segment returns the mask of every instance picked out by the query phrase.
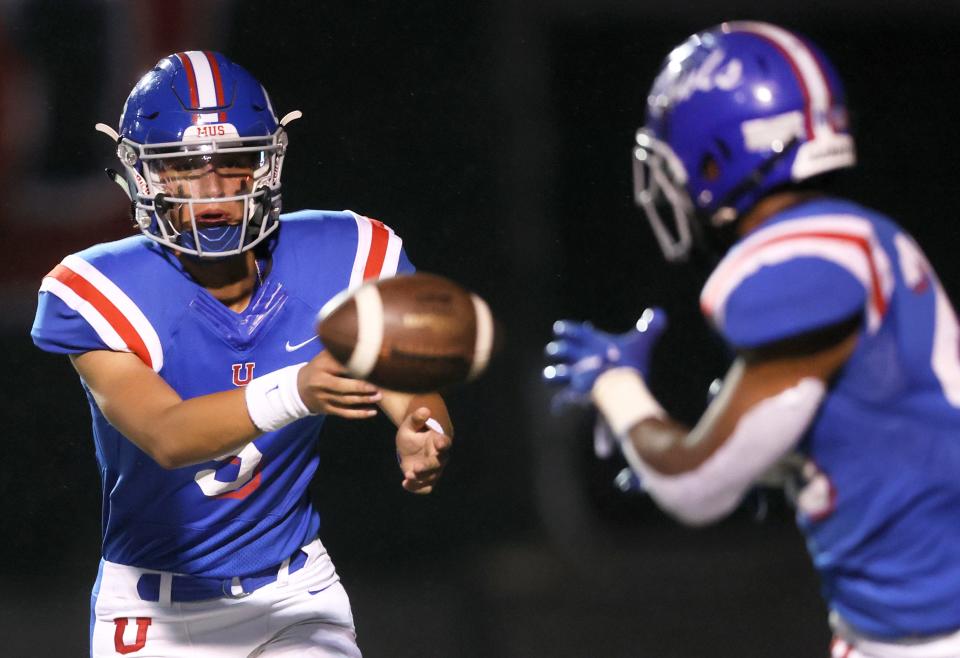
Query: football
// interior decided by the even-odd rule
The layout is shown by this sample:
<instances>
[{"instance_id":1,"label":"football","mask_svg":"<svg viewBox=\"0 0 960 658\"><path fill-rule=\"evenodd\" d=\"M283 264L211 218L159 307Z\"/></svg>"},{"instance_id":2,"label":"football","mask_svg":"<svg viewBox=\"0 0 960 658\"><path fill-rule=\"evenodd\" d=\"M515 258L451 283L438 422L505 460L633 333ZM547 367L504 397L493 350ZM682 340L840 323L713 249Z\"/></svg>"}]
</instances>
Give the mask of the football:
<instances>
[{"instance_id":1,"label":"football","mask_svg":"<svg viewBox=\"0 0 960 658\"><path fill-rule=\"evenodd\" d=\"M317 332L322 343L352 376L391 390L416 393L436 391L450 385L475 379L485 370L494 347L494 320L487 304L483 299L444 277L426 273L417 273L368 282L353 291L345 291L328 302L318 314Z\"/></svg>"}]
</instances>

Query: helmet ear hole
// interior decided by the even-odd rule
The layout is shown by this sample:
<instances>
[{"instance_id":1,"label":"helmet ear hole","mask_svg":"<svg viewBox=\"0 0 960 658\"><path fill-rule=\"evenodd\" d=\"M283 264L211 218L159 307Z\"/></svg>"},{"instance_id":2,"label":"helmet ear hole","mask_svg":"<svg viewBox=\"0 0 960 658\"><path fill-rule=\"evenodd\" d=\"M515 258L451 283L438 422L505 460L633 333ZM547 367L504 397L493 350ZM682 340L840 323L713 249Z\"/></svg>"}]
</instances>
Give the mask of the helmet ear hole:
<instances>
[{"instance_id":1,"label":"helmet ear hole","mask_svg":"<svg viewBox=\"0 0 960 658\"><path fill-rule=\"evenodd\" d=\"M714 182L720 178L721 172L721 168L719 164L712 154L705 154L701 160L699 167L700 176L705 180L709 182Z\"/></svg>"}]
</instances>

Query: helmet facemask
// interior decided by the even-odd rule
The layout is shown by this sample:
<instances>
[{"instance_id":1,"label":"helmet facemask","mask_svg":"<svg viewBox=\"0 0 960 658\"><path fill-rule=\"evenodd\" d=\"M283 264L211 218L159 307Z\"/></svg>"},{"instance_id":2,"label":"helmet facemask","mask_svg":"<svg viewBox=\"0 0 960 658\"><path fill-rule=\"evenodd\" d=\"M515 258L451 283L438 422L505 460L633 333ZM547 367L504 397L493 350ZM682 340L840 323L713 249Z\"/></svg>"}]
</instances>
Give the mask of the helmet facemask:
<instances>
[{"instance_id":1,"label":"helmet facemask","mask_svg":"<svg viewBox=\"0 0 960 658\"><path fill-rule=\"evenodd\" d=\"M147 237L176 251L203 258L219 258L239 254L259 244L277 228L280 209L280 176L287 140L282 126L272 135L261 137L238 137L235 133L226 137L150 144L140 144L123 138L118 145L118 155L124 166L128 187L133 197L135 222ZM221 124L230 132L230 124Z\"/></svg>"},{"instance_id":2,"label":"helmet facemask","mask_svg":"<svg viewBox=\"0 0 960 658\"><path fill-rule=\"evenodd\" d=\"M667 261L683 261L688 258L693 242L692 231L695 211L686 187L688 177L683 164L668 144L656 138L646 129L637 130L633 157L634 200L646 215Z\"/></svg>"}]
</instances>

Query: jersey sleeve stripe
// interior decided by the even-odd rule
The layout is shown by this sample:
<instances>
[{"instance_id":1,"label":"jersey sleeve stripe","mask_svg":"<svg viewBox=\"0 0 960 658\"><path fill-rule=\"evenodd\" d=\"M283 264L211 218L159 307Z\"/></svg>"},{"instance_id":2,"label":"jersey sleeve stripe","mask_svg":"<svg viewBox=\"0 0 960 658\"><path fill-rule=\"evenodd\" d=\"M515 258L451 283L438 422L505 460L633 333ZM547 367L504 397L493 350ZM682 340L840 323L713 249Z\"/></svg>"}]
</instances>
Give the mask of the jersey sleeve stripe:
<instances>
[{"instance_id":1,"label":"jersey sleeve stripe","mask_svg":"<svg viewBox=\"0 0 960 658\"><path fill-rule=\"evenodd\" d=\"M386 278L396 275L402 249L402 239L391 230L382 267L380 271L380 278Z\"/></svg>"},{"instance_id":2,"label":"jersey sleeve stripe","mask_svg":"<svg viewBox=\"0 0 960 658\"><path fill-rule=\"evenodd\" d=\"M352 213L357 226L358 234L357 249L350 279L349 288L354 289L363 283L367 256L370 250L372 235L372 224L364 217L351 211L347 211Z\"/></svg>"},{"instance_id":3,"label":"jersey sleeve stripe","mask_svg":"<svg viewBox=\"0 0 960 658\"><path fill-rule=\"evenodd\" d=\"M875 331L886 314L893 283L891 267L885 253L872 239L872 233L863 231L860 224L843 225L843 221L825 221L821 219L791 222L758 234L730 253L709 279L701 296L701 308L704 314L722 327L725 304L730 296L743 281L763 267L802 257L817 257L837 264L850 272L863 284L868 296L867 313L868 327ZM842 228L854 230L836 230Z\"/></svg>"},{"instance_id":4,"label":"jersey sleeve stripe","mask_svg":"<svg viewBox=\"0 0 960 658\"><path fill-rule=\"evenodd\" d=\"M46 279L51 279L61 284L75 294L75 299L68 295L62 300L76 310L87 320L93 314L89 311L95 311L112 330L113 334L103 330L103 324L97 318L91 324L107 345L114 349L118 349L119 345L114 338L115 334L122 342L124 348L118 351L131 351L153 369L153 361L146 345L136 330L119 309L101 292L83 277L63 264L59 264L47 275ZM55 285L48 285L47 290L59 296L62 289Z\"/></svg>"},{"instance_id":5,"label":"jersey sleeve stripe","mask_svg":"<svg viewBox=\"0 0 960 658\"><path fill-rule=\"evenodd\" d=\"M154 327L137 304L119 287L115 283L92 264L76 255L71 255L64 258L62 265L74 272L88 282L117 309L126 322L130 324L145 346L150 358L149 362L155 371L159 372L163 366L163 349L158 335Z\"/></svg>"},{"instance_id":6,"label":"jersey sleeve stripe","mask_svg":"<svg viewBox=\"0 0 960 658\"><path fill-rule=\"evenodd\" d=\"M43 280L39 291L55 295L70 308L79 313L94 330L106 346L113 351L119 351L130 352L131 350L120 336L98 310L80 296L71 288L52 276L48 275Z\"/></svg>"},{"instance_id":7,"label":"jersey sleeve stripe","mask_svg":"<svg viewBox=\"0 0 960 658\"><path fill-rule=\"evenodd\" d=\"M358 231L357 250L351 274L350 290L360 285L366 280L396 275L402 248L402 241L391 228L380 222L348 210L354 218Z\"/></svg>"},{"instance_id":8,"label":"jersey sleeve stripe","mask_svg":"<svg viewBox=\"0 0 960 658\"><path fill-rule=\"evenodd\" d=\"M371 223L372 227L372 233L370 249L369 253L367 257L363 275L364 280L375 278L379 278L383 266L391 231L380 222L376 220L368 219Z\"/></svg>"}]
</instances>

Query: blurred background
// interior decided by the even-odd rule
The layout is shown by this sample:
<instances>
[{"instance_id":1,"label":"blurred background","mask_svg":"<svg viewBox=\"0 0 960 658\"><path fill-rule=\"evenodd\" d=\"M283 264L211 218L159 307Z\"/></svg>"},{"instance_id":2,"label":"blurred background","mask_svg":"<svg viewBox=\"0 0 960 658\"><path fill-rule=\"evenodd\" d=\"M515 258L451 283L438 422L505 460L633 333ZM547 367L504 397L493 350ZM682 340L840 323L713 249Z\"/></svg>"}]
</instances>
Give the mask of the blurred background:
<instances>
[{"instance_id":1,"label":"blurred background","mask_svg":"<svg viewBox=\"0 0 960 658\"><path fill-rule=\"evenodd\" d=\"M666 266L631 196L630 151L649 85L665 54L690 33L732 17L770 20L806 34L822 46L845 78L863 165L841 181L842 192L891 214L919 239L954 297L960 290L956 195L958 33L960 2L832 1L473 0L256 2L240 0L4 0L0 2L0 349L5 457L0 462L0 634L4 656L86 656L89 593L99 556L99 487L85 398L67 360L33 348L28 335L40 280L66 253L132 232L123 197L101 171L115 165L112 143L92 128L100 120L115 126L130 86L161 56L182 49L219 49L252 71L268 88L278 113L300 108L284 173L285 208L350 208L392 225L419 269L445 274L484 295L505 328L506 348L481 382L449 392L458 438L443 485L429 498L401 491L389 422L329 423L321 439L321 467L312 489L323 516L322 535L352 599L361 647L369 658L393 657L826 656L830 636L818 586L789 509L777 495L753 499L730 519L706 530L689 530L671 522L642 497L621 493L612 481L623 464L592 457L592 418L584 412L553 416L540 375L543 348L556 317L588 318L609 331L626 331L647 304L666 307L672 324L655 357L652 387L669 411L690 422L704 409L709 382L724 373L729 358L699 317L696 300L705 272Z\"/></svg>"}]
</instances>

